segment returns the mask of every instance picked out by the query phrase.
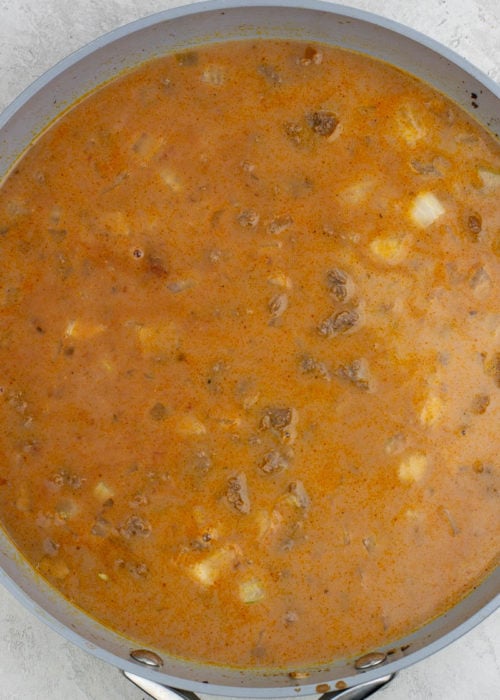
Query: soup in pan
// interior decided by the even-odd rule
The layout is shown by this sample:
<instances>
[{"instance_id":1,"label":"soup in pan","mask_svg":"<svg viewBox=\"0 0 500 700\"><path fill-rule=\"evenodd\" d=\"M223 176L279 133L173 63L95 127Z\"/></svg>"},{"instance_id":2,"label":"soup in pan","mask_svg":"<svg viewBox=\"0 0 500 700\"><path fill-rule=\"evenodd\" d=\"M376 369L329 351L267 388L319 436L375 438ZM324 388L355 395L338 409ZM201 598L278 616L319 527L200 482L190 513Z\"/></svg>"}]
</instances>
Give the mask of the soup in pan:
<instances>
[{"instance_id":1,"label":"soup in pan","mask_svg":"<svg viewBox=\"0 0 500 700\"><path fill-rule=\"evenodd\" d=\"M500 145L452 102L407 74L365 56L330 47L297 42L248 40L186 51L149 62L92 93L58 119L19 160L0 190L0 313L1 412L0 515L5 530L36 570L76 606L134 641L188 659L240 667L294 668L357 654L397 639L444 612L474 588L496 564L499 531L500 307Z\"/></svg>"}]
</instances>

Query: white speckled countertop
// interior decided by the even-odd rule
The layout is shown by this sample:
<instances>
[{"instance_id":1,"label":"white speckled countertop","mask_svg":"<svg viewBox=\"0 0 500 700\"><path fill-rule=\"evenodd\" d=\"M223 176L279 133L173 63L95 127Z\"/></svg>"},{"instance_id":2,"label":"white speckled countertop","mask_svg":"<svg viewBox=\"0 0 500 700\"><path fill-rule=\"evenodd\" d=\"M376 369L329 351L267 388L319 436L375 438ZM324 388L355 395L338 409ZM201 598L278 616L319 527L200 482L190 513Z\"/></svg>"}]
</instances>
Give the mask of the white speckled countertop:
<instances>
[{"instance_id":1,"label":"white speckled countertop","mask_svg":"<svg viewBox=\"0 0 500 700\"><path fill-rule=\"evenodd\" d=\"M142 16L176 5L189 4L180 0L56 0L0 0L0 110L15 98L18 93L44 71L64 56L104 32ZM0 587L0 700L139 700L146 695L125 680L118 671L70 644L24 610L8 592ZM400 672L396 679L375 696L381 700L492 700L500 697L500 611L493 615L455 643L415 666ZM353 0L337 3L367 10L389 17L421 31L459 52L495 80L500 83L500 0L420 0L414 3L403 0Z\"/></svg>"}]
</instances>

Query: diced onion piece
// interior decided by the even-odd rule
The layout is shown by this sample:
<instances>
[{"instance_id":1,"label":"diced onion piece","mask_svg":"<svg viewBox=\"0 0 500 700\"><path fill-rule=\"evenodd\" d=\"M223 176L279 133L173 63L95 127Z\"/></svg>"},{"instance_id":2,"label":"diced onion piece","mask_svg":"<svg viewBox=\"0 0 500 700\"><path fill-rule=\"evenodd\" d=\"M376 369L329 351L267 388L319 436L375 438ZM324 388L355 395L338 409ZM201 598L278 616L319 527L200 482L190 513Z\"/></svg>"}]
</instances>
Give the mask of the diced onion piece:
<instances>
[{"instance_id":1,"label":"diced onion piece","mask_svg":"<svg viewBox=\"0 0 500 700\"><path fill-rule=\"evenodd\" d=\"M406 257L408 250L408 242L406 237L392 236L381 236L372 240L369 247L374 256L385 263L392 265L395 265L401 262Z\"/></svg>"},{"instance_id":2,"label":"diced onion piece","mask_svg":"<svg viewBox=\"0 0 500 700\"><path fill-rule=\"evenodd\" d=\"M410 216L414 223L421 228L425 228L429 226L445 213L445 209L437 197L432 192L420 192L414 200L410 210Z\"/></svg>"},{"instance_id":3,"label":"diced onion piece","mask_svg":"<svg viewBox=\"0 0 500 700\"><path fill-rule=\"evenodd\" d=\"M344 128L342 123L338 123L334 130L327 138L327 142L331 143L335 141L342 133Z\"/></svg>"},{"instance_id":4,"label":"diced onion piece","mask_svg":"<svg viewBox=\"0 0 500 700\"><path fill-rule=\"evenodd\" d=\"M79 511L79 507L75 501L71 499L67 498L63 498L56 504L55 511L58 517L62 520L66 520L70 519L76 515Z\"/></svg>"},{"instance_id":5,"label":"diced onion piece","mask_svg":"<svg viewBox=\"0 0 500 700\"><path fill-rule=\"evenodd\" d=\"M132 149L133 153L146 165L156 155L163 145L164 141L164 137L157 137L147 133L143 133L138 136L133 144Z\"/></svg>"},{"instance_id":6,"label":"diced onion piece","mask_svg":"<svg viewBox=\"0 0 500 700\"><path fill-rule=\"evenodd\" d=\"M406 104L397 110L396 117L398 126L398 130L401 136L409 146L413 147L425 136L427 132L425 127L421 120L416 114L412 106Z\"/></svg>"},{"instance_id":7,"label":"diced onion piece","mask_svg":"<svg viewBox=\"0 0 500 700\"><path fill-rule=\"evenodd\" d=\"M261 541L273 536L280 528L283 522L283 516L276 507L270 512L263 509L258 510L255 515L255 520L257 528L257 539Z\"/></svg>"},{"instance_id":8,"label":"diced onion piece","mask_svg":"<svg viewBox=\"0 0 500 700\"><path fill-rule=\"evenodd\" d=\"M478 174L482 181L483 187L487 190L491 190L500 187L500 172L496 172L485 168L478 168Z\"/></svg>"},{"instance_id":9,"label":"diced onion piece","mask_svg":"<svg viewBox=\"0 0 500 700\"><path fill-rule=\"evenodd\" d=\"M228 571L235 560L236 556L235 548L225 547L208 556L204 559L188 567L188 573L193 579L204 586L213 586L222 574Z\"/></svg>"},{"instance_id":10,"label":"diced onion piece","mask_svg":"<svg viewBox=\"0 0 500 700\"><path fill-rule=\"evenodd\" d=\"M428 426L433 425L439 422L443 415L444 409L444 404L440 397L434 394L430 394L425 401L420 411L419 418L422 425Z\"/></svg>"},{"instance_id":11,"label":"diced onion piece","mask_svg":"<svg viewBox=\"0 0 500 700\"><path fill-rule=\"evenodd\" d=\"M257 602L261 600L265 597L265 592L260 580L253 578L239 583L239 596L241 601L246 604L249 604Z\"/></svg>"},{"instance_id":12,"label":"diced onion piece","mask_svg":"<svg viewBox=\"0 0 500 700\"><path fill-rule=\"evenodd\" d=\"M239 429L242 424L242 420L240 416L236 414L232 415L219 416L213 416L214 419L220 427L222 429L228 431L235 431Z\"/></svg>"},{"instance_id":13,"label":"diced onion piece","mask_svg":"<svg viewBox=\"0 0 500 700\"><path fill-rule=\"evenodd\" d=\"M412 483L421 480L426 471L428 462L426 455L420 452L416 452L406 456L399 464L398 474L401 481L405 483Z\"/></svg>"},{"instance_id":14,"label":"diced onion piece","mask_svg":"<svg viewBox=\"0 0 500 700\"><path fill-rule=\"evenodd\" d=\"M93 493L98 500L103 503L108 500L114 497L114 493L112 489L106 485L103 481L99 481L94 488Z\"/></svg>"},{"instance_id":15,"label":"diced onion piece","mask_svg":"<svg viewBox=\"0 0 500 700\"><path fill-rule=\"evenodd\" d=\"M182 292L191 288L197 284L196 280L189 278L179 279L171 282L167 284L167 288L174 293L178 293Z\"/></svg>"},{"instance_id":16,"label":"diced onion piece","mask_svg":"<svg viewBox=\"0 0 500 700\"><path fill-rule=\"evenodd\" d=\"M374 187L375 181L373 178L369 177L361 180L349 186L341 191L339 195L342 201L353 206L361 204L365 200L372 191Z\"/></svg>"},{"instance_id":17,"label":"diced onion piece","mask_svg":"<svg viewBox=\"0 0 500 700\"><path fill-rule=\"evenodd\" d=\"M254 406L258 401L260 397L260 393L256 392L258 393L253 393L246 396L243 400L243 409L248 410Z\"/></svg>"},{"instance_id":18,"label":"diced onion piece","mask_svg":"<svg viewBox=\"0 0 500 700\"><path fill-rule=\"evenodd\" d=\"M417 508L408 508L405 512L404 514L407 520L415 522L423 520L425 516L424 515L423 511Z\"/></svg>"},{"instance_id":19,"label":"diced onion piece","mask_svg":"<svg viewBox=\"0 0 500 700\"><path fill-rule=\"evenodd\" d=\"M290 290L292 287L292 280L282 272L277 272L272 276L268 278L268 282L273 285L286 289Z\"/></svg>"}]
</instances>

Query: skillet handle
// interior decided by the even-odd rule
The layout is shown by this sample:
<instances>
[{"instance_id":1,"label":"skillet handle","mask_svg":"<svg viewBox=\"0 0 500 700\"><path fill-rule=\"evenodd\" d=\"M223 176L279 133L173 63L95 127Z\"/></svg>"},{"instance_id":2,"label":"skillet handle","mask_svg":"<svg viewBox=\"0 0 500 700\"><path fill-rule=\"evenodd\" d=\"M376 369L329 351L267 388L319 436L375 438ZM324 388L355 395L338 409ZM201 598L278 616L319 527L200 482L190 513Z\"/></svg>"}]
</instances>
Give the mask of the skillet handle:
<instances>
[{"instance_id":1,"label":"skillet handle","mask_svg":"<svg viewBox=\"0 0 500 700\"><path fill-rule=\"evenodd\" d=\"M327 692L319 697L318 700L364 700L375 693L390 682L396 675L396 673L391 673L373 680L361 683L343 690Z\"/></svg>"},{"instance_id":2,"label":"skillet handle","mask_svg":"<svg viewBox=\"0 0 500 700\"><path fill-rule=\"evenodd\" d=\"M147 693L155 700L191 700L199 700L199 696L192 692L168 687L129 672L123 671L124 676L142 690ZM365 682L343 690L327 692L319 697L318 700L364 700L376 692L392 680L396 674L392 673L374 680Z\"/></svg>"},{"instance_id":3,"label":"skillet handle","mask_svg":"<svg viewBox=\"0 0 500 700\"><path fill-rule=\"evenodd\" d=\"M200 700L198 695L190 691L176 689L162 685L154 681L149 680L135 674L126 671L122 671L123 675L130 681L153 698L155 700L179 700L180 697L183 700Z\"/></svg>"}]
</instances>

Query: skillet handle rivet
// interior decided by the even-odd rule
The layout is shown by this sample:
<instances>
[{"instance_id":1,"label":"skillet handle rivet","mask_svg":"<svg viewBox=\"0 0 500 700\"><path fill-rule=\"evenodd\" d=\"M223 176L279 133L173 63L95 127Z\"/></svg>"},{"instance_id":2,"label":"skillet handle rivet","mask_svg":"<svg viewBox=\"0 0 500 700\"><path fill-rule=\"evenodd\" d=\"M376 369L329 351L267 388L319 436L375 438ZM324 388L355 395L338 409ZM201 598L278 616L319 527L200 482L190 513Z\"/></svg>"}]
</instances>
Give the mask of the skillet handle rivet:
<instances>
[{"instance_id":1,"label":"skillet handle rivet","mask_svg":"<svg viewBox=\"0 0 500 700\"><path fill-rule=\"evenodd\" d=\"M371 668L375 667L383 663L387 659L387 654L383 652L370 652L360 657L355 661L354 665L357 670L367 670Z\"/></svg>"},{"instance_id":2,"label":"skillet handle rivet","mask_svg":"<svg viewBox=\"0 0 500 700\"><path fill-rule=\"evenodd\" d=\"M159 655L149 650L143 649L139 649L133 650L130 653L131 658L140 663L152 667L159 667L163 666L163 661Z\"/></svg>"}]
</instances>

